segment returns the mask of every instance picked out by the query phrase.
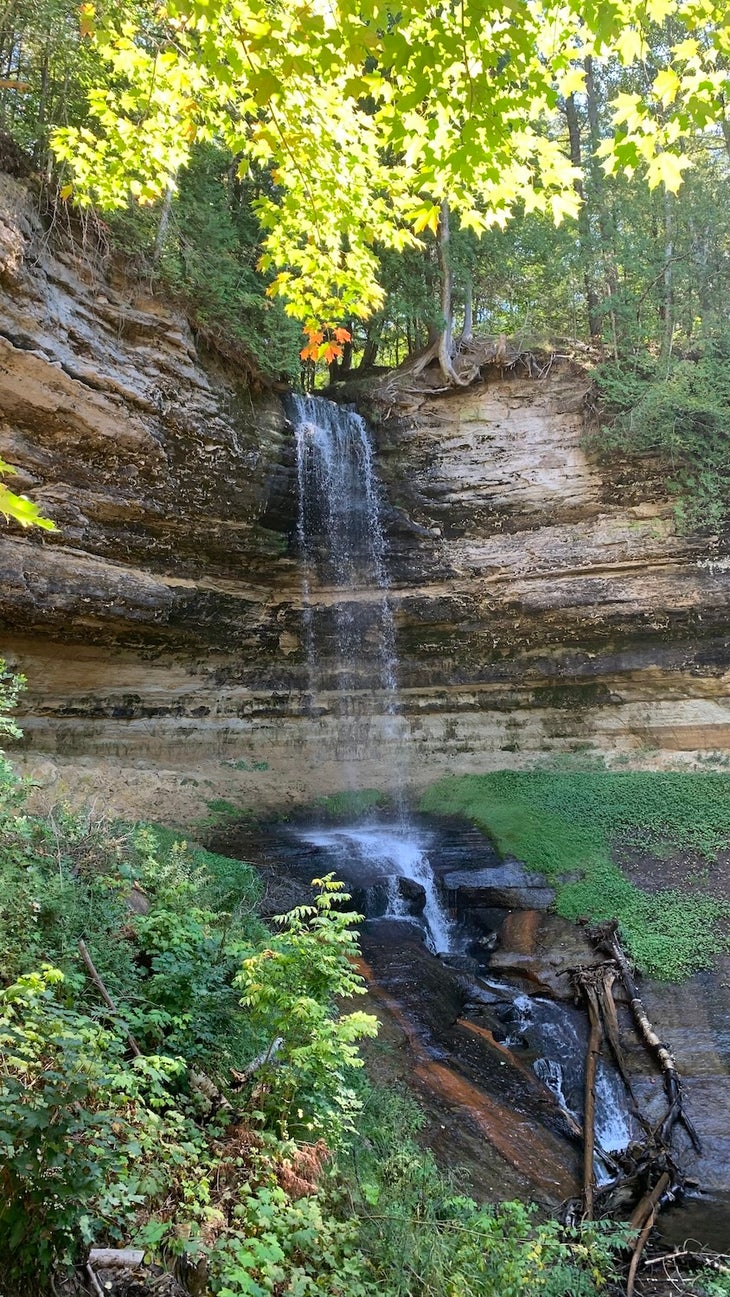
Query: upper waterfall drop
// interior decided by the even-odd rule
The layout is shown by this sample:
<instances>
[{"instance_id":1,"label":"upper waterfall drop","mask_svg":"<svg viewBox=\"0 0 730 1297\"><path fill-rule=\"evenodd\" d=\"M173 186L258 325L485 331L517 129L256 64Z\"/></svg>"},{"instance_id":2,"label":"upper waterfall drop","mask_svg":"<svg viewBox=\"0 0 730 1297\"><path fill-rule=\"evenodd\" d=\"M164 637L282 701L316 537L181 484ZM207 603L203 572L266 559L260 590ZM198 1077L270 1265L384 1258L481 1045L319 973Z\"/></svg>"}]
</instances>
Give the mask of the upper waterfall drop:
<instances>
[{"instance_id":1,"label":"upper waterfall drop","mask_svg":"<svg viewBox=\"0 0 730 1297\"><path fill-rule=\"evenodd\" d=\"M390 602L386 539L381 516L381 496L369 430L361 415L324 398L294 395L290 398L296 443L298 499L297 539L302 561L305 647L312 695L331 684L337 696L339 714L352 715L355 695L362 678L375 676L386 716L392 719L399 713L394 619ZM340 592L331 602L332 631L318 637L314 622L312 591L314 584Z\"/></svg>"}]
</instances>

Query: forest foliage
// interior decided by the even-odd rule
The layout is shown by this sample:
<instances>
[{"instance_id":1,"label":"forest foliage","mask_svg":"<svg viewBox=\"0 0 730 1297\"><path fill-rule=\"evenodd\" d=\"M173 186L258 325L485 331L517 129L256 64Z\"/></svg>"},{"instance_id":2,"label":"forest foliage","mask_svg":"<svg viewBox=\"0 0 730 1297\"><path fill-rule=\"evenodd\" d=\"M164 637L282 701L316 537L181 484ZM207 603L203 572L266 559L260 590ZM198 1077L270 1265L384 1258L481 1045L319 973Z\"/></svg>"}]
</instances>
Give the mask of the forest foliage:
<instances>
[{"instance_id":1,"label":"forest foliage","mask_svg":"<svg viewBox=\"0 0 730 1297\"><path fill-rule=\"evenodd\" d=\"M452 354L476 332L514 337L516 348L588 346L603 393L601 452L650 458L662 470L684 526L723 527L728 507L728 411L719 377L730 334L728 31L723 6L708 0L523 5L497 13L474 1L395 14L377 4L321 7L289 0L275 11L245 0L149 6L141 0L108 7L60 0L8 0L0 19L0 127L25 149L56 205L91 200L116 210L98 216L130 273L180 299L202 339L278 378L297 379L303 319L332 380L355 366L394 365L417 355L447 329L449 344L438 353L453 381L460 379Z\"/></svg>"}]
</instances>

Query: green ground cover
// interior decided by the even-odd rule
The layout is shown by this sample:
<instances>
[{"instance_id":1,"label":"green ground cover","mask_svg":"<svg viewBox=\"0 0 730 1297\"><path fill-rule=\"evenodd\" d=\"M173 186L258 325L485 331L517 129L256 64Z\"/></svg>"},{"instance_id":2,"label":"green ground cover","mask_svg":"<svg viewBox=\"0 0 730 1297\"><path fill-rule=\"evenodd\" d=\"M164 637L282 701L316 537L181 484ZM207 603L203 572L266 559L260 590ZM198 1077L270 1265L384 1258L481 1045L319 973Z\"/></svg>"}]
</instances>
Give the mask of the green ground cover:
<instances>
[{"instance_id":1,"label":"green ground cover","mask_svg":"<svg viewBox=\"0 0 730 1297\"><path fill-rule=\"evenodd\" d=\"M499 851L523 861L529 868L543 874L557 889L557 911L566 918L619 919L624 939L639 968L656 977L675 981L709 965L716 954L728 948L730 897L704 894L701 887L678 885L645 889L630 880L616 859L622 848L667 858L679 852L709 864L730 845L730 776L724 773L614 772L603 770L535 770L446 777L427 790L421 801L422 811L465 815L492 837Z\"/></svg>"}]
</instances>

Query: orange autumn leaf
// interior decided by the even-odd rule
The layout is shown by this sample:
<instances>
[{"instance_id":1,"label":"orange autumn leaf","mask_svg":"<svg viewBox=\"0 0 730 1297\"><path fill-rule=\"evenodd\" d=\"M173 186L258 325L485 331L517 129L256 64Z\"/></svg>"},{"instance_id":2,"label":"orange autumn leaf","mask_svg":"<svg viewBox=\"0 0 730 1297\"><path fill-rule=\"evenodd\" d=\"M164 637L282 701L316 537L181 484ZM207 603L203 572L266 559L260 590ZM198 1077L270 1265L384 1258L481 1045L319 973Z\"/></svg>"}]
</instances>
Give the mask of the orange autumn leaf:
<instances>
[{"instance_id":1,"label":"orange autumn leaf","mask_svg":"<svg viewBox=\"0 0 730 1297\"><path fill-rule=\"evenodd\" d=\"M334 328L334 337L337 343L347 343L352 340L352 336L349 330L342 327Z\"/></svg>"},{"instance_id":2,"label":"orange autumn leaf","mask_svg":"<svg viewBox=\"0 0 730 1297\"><path fill-rule=\"evenodd\" d=\"M328 342L320 350L321 358L328 364L342 355L342 348L336 343L332 342Z\"/></svg>"},{"instance_id":3,"label":"orange autumn leaf","mask_svg":"<svg viewBox=\"0 0 730 1297\"><path fill-rule=\"evenodd\" d=\"M95 32L95 6L90 3L85 3L79 6L79 28L81 37L92 36Z\"/></svg>"}]
</instances>

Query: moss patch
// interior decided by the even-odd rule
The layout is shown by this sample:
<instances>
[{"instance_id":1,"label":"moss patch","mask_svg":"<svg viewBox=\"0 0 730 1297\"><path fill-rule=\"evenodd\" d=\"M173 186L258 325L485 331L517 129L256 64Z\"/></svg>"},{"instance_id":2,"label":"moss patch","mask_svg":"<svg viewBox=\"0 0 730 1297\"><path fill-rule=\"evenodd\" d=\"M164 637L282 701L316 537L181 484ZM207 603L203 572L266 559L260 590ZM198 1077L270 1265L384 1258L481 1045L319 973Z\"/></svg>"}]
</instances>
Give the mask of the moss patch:
<instances>
[{"instance_id":1,"label":"moss patch","mask_svg":"<svg viewBox=\"0 0 730 1297\"><path fill-rule=\"evenodd\" d=\"M571 920L583 915L595 920L618 918L626 944L640 969L660 979L677 980L709 965L716 954L729 948L730 896L720 900L688 886L643 890L624 875L613 853L620 847L639 849L660 858L682 850L709 862L730 845L730 778L727 774L535 770L452 777L438 782L425 793L420 808L433 813L463 813L491 836L502 854L517 857L557 887L557 912Z\"/></svg>"},{"instance_id":2,"label":"moss patch","mask_svg":"<svg viewBox=\"0 0 730 1297\"><path fill-rule=\"evenodd\" d=\"M363 789L359 790L347 790L320 798L315 802L314 809L324 819L339 822L345 822L358 819L375 810L387 808L392 803L387 794L376 789Z\"/></svg>"}]
</instances>

